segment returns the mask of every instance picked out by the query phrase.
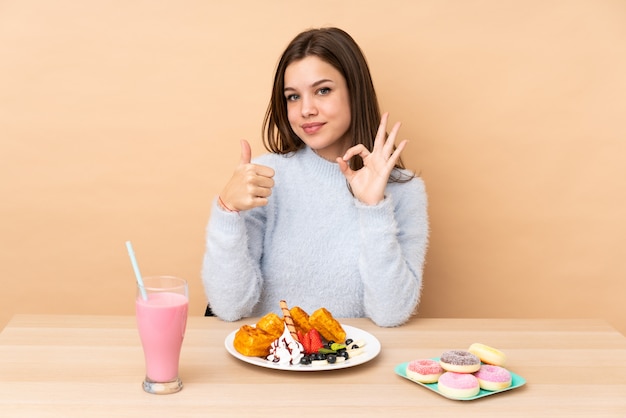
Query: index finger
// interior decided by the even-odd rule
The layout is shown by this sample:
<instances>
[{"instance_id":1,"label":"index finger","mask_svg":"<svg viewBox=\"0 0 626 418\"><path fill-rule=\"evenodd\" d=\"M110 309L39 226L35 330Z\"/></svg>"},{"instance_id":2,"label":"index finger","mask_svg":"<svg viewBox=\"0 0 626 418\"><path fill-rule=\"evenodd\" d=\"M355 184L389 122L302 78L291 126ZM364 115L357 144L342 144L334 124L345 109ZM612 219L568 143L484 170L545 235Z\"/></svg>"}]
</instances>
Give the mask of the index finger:
<instances>
[{"instance_id":1,"label":"index finger","mask_svg":"<svg viewBox=\"0 0 626 418\"><path fill-rule=\"evenodd\" d=\"M261 165L255 165L255 173L260 176L271 178L274 176L275 172L272 168L267 166Z\"/></svg>"}]
</instances>

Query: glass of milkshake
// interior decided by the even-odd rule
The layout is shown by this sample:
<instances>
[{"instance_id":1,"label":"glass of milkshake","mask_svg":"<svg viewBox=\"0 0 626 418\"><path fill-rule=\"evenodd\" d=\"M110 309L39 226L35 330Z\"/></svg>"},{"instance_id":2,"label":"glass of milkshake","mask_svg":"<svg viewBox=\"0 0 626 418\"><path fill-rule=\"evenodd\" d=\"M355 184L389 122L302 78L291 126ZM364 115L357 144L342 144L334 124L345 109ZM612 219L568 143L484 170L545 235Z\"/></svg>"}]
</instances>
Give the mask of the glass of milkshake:
<instances>
[{"instance_id":1,"label":"glass of milkshake","mask_svg":"<svg viewBox=\"0 0 626 418\"><path fill-rule=\"evenodd\" d=\"M143 278L143 286L137 284L136 301L136 316L138 329L144 353L146 373L142 388L147 392L155 394L168 394L180 391L183 385L178 373L180 353L185 332L188 312L188 284L184 279L171 276L155 276Z\"/></svg>"}]
</instances>

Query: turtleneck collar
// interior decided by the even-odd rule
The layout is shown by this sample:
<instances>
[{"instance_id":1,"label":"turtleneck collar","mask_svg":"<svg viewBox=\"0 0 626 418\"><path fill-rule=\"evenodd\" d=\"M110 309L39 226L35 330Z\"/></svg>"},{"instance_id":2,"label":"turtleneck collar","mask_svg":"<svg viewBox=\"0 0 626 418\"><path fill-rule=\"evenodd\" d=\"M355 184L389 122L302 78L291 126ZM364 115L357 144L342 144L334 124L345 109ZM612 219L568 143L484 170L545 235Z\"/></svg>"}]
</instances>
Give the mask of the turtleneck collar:
<instances>
[{"instance_id":1,"label":"turtleneck collar","mask_svg":"<svg viewBox=\"0 0 626 418\"><path fill-rule=\"evenodd\" d=\"M297 152L302 153L302 157L311 168L316 171L321 175L332 177L338 177L345 182L345 178L341 172L337 163L333 161L332 162L318 155L313 149L308 146L306 146Z\"/></svg>"}]
</instances>

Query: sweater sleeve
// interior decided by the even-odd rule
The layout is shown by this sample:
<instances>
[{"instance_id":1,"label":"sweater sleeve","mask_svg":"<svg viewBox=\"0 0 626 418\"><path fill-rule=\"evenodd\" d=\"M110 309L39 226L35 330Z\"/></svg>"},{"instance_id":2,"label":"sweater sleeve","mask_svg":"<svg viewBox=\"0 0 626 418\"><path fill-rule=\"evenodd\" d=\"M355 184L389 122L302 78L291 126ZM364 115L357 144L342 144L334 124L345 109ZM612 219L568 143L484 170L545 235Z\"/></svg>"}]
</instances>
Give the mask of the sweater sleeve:
<instances>
[{"instance_id":1,"label":"sweater sleeve","mask_svg":"<svg viewBox=\"0 0 626 418\"><path fill-rule=\"evenodd\" d=\"M427 200L423 181L417 177L406 183L395 183L388 186L389 193L379 205L367 206L357 201L360 219L361 246L359 268L364 285L364 303L365 313L379 326L397 326L407 321L415 311L420 299L423 268L428 240Z\"/></svg>"},{"instance_id":2,"label":"sweater sleeve","mask_svg":"<svg viewBox=\"0 0 626 418\"><path fill-rule=\"evenodd\" d=\"M226 212L220 208L215 200L212 206L211 216L207 227L206 242L206 248L203 260L202 273L202 279L207 298L214 313L223 320L234 321L250 315L261 294L261 276L258 261L261 257L262 245L262 234L261 230L263 222L258 219L263 216L263 211L255 210L239 213Z\"/></svg>"}]
</instances>

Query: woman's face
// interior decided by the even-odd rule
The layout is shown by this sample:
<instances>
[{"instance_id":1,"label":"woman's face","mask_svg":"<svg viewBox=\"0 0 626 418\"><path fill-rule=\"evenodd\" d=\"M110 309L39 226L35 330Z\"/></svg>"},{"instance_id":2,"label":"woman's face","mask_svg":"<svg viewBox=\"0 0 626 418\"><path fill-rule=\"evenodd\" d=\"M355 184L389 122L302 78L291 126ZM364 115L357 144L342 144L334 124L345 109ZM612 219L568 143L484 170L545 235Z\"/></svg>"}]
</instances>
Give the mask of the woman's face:
<instances>
[{"instance_id":1,"label":"woman's face","mask_svg":"<svg viewBox=\"0 0 626 418\"><path fill-rule=\"evenodd\" d=\"M284 76L284 95L286 99L288 118L291 127L298 137L321 156L326 159L332 161L344 154L351 144L349 131L351 118L348 89L344 77L331 65L315 56L308 56L287 66Z\"/></svg>"}]
</instances>

